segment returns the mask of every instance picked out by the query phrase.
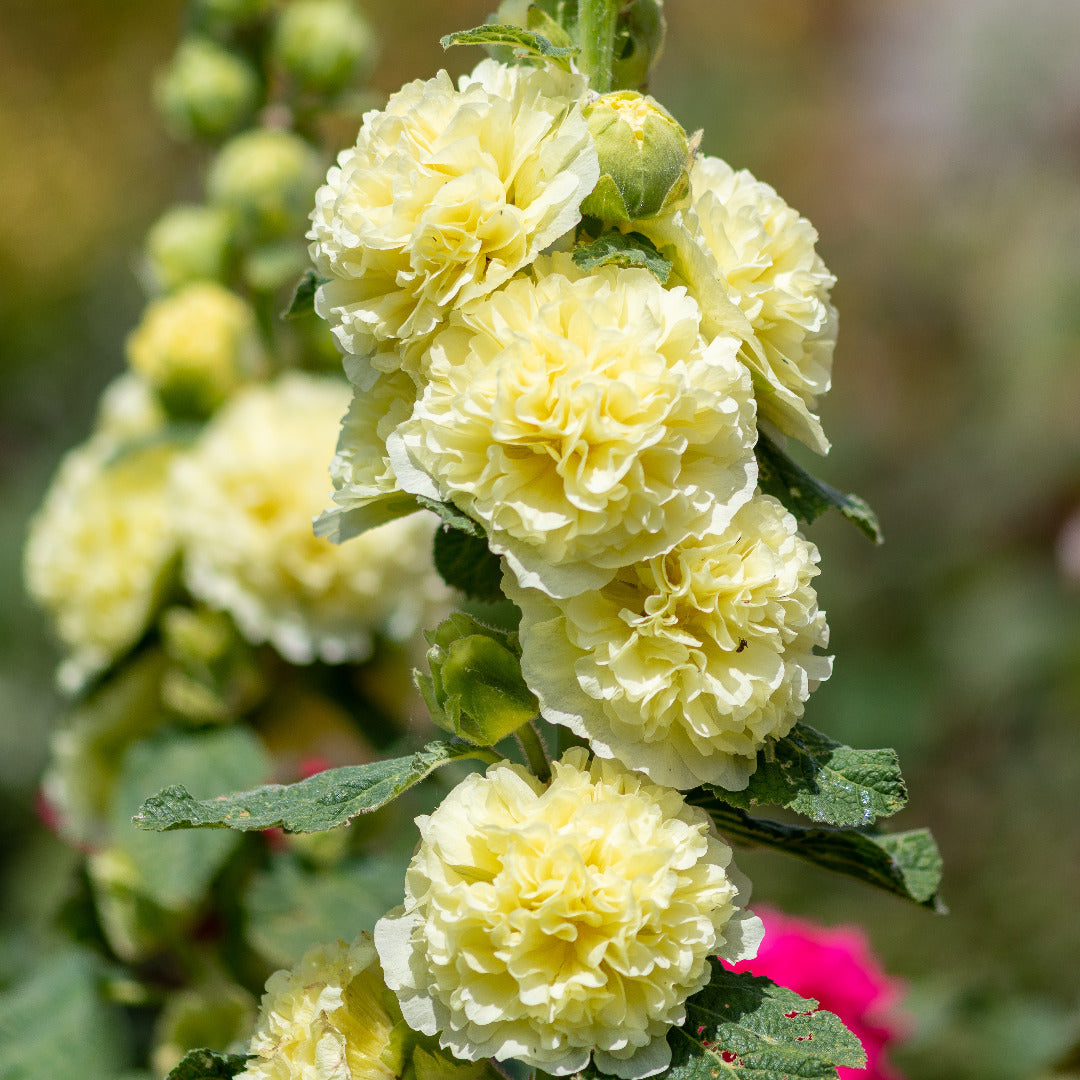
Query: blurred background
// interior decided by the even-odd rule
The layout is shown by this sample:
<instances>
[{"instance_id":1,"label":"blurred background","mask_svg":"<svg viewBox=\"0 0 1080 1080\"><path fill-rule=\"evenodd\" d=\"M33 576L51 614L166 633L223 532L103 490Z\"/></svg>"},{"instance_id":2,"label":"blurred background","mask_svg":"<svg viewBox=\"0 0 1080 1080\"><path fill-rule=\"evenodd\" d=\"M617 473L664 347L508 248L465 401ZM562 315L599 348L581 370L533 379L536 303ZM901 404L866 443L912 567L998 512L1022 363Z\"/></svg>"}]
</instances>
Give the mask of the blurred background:
<instances>
[{"instance_id":1,"label":"blurred background","mask_svg":"<svg viewBox=\"0 0 1080 1080\"><path fill-rule=\"evenodd\" d=\"M1080 1034L1080 281L1080 7L1072 0L893 0L668 0L669 41L651 91L690 129L705 128L704 148L768 182L817 226L841 318L833 389L822 410L833 454L805 464L834 485L864 495L880 514L887 544L876 550L837 516L810 529L824 556L819 588L831 625L836 674L810 701L806 721L848 743L898 748L912 796L898 827L932 826L945 855L944 918L766 853L740 856L760 899L828 923L855 921L866 927L888 970L909 982L910 1039L894 1056L912 1080L1035 1078ZM27 521L63 451L86 435L100 390L123 367L123 342L144 304L135 273L144 231L168 203L199 197L204 156L166 136L151 104L150 81L174 49L181 21L181 0L0 1L0 316L0 911L6 924L32 926L67 869L67 849L38 823L33 805L59 705L51 681L57 655L41 617L21 594L20 559ZM384 43L373 87L386 93L445 64L456 74L479 58L466 50L443 57L438 36L483 21L488 3L366 0L363 6Z\"/></svg>"}]
</instances>

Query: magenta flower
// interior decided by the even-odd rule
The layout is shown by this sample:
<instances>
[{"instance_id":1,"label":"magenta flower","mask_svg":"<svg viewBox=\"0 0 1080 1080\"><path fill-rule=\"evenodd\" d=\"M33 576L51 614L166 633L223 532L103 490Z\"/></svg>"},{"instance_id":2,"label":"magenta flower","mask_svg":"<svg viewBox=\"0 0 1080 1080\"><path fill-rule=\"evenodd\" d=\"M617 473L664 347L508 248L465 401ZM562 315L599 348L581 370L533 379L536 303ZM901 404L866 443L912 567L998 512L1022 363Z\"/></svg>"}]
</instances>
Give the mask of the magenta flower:
<instances>
[{"instance_id":1,"label":"magenta flower","mask_svg":"<svg viewBox=\"0 0 1080 1080\"><path fill-rule=\"evenodd\" d=\"M838 1068L839 1080L904 1080L886 1058L889 1043L902 1035L907 1024L897 1007L903 989L902 982L887 976L874 954L864 930L854 926L828 927L786 915L774 909L755 904L755 912L764 922L765 936L755 958L732 965L732 970L765 976L799 994L817 999L823 1008L836 1013L861 1042L867 1054L867 1070Z\"/></svg>"}]
</instances>

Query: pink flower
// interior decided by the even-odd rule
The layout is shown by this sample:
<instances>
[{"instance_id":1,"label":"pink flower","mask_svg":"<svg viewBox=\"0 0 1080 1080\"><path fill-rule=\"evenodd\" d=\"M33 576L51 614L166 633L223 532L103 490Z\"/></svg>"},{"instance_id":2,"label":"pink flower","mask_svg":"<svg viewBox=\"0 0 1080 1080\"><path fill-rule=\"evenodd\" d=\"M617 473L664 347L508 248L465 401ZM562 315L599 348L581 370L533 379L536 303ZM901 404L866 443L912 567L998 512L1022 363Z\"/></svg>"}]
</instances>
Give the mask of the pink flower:
<instances>
[{"instance_id":1,"label":"pink flower","mask_svg":"<svg viewBox=\"0 0 1080 1080\"><path fill-rule=\"evenodd\" d=\"M840 1080L904 1080L886 1059L887 1045L903 1033L905 1023L897 1008L903 985L886 975L875 955L863 930L856 926L827 927L783 914L777 910L755 905L755 911L765 925L765 935L755 959L732 965L733 970L765 976L799 994L817 999L823 1008L835 1013L861 1041L867 1055L867 1070L838 1068Z\"/></svg>"}]
</instances>

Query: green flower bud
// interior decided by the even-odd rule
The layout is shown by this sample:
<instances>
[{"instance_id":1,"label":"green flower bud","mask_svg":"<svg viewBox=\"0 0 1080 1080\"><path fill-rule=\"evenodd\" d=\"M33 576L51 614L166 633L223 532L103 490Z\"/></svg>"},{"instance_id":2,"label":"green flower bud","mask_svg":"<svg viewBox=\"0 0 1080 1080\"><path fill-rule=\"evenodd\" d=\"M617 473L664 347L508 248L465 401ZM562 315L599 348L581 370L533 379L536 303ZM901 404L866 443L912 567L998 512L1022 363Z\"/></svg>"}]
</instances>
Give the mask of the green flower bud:
<instances>
[{"instance_id":1,"label":"green flower bud","mask_svg":"<svg viewBox=\"0 0 1080 1080\"><path fill-rule=\"evenodd\" d=\"M168 127L179 137L221 138L242 127L251 119L259 103L260 85L256 72L243 60L209 39L194 37L182 41L170 64L155 82L155 101Z\"/></svg>"},{"instance_id":2,"label":"green flower bud","mask_svg":"<svg viewBox=\"0 0 1080 1080\"><path fill-rule=\"evenodd\" d=\"M208 191L211 202L231 213L242 238L249 242L275 239L305 231L316 191L324 176L319 154L302 138L290 132L270 129L256 129L237 136L224 146L209 168Z\"/></svg>"},{"instance_id":3,"label":"green flower bud","mask_svg":"<svg viewBox=\"0 0 1080 1080\"><path fill-rule=\"evenodd\" d=\"M145 247L146 264L154 290L160 292L171 292L195 280L219 280L224 277L231 234L229 216L219 209L200 205L181 205L168 210L151 228L147 236Z\"/></svg>"},{"instance_id":4,"label":"green flower bud","mask_svg":"<svg viewBox=\"0 0 1080 1080\"><path fill-rule=\"evenodd\" d=\"M265 681L253 649L239 634L227 615L212 610L175 607L164 612L160 624L164 651L170 662L162 678L161 697L164 704L173 711L197 723L229 721L241 715L258 702L265 692Z\"/></svg>"},{"instance_id":5,"label":"green flower bud","mask_svg":"<svg viewBox=\"0 0 1080 1080\"><path fill-rule=\"evenodd\" d=\"M271 50L275 62L304 89L324 94L335 94L353 82L361 82L369 75L377 55L376 39L368 23L349 0L297 0L284 10L278 21Z\"/></svg>"},{"instance_id":6,"label":"green flower bud","mask_svg":"<svg viewBox=\"0 0 1080 1080\"><path fill-rule=\"evenodd\" d=\"M242 263L241 270L244 281L256 292L273 293L287 285L294 285L297 279L310 263L306 247L297 240L283 240L257 246L248 252Z\"/></svg>"},{"instance_id":7,"label":"green flower bud","mask_svg":"<svg viewBox=\"0 0 1080 1080\"><path fill-rule=\"evenodd\" d=\"M238 296L213 282L195 282L168 296L151 302L126 342L129 365L155 389L169 416L180 419L201 419L209 415L235 387L264 370L265 358L255 316L249 305Z\"/></svg>"},{"instance_id":8,"label":"green flower bud","mask_svg":"<svg viewBox=\"0 0 1080 1080\"><path fill-rule=\"evenodd\" d=\"M683 128L652 98L633 91L623 90L603 95L585 107L584 113L599 154L601 173L600 181L581 205L582 213L608 222L623 223L653 217L673 209L689 196L689 141Z\"/></svg>"},{"instance_id":9,"label":"green flower bud","mask_svg":"<svg viewBox=\"0 0 1080 1080\"><path fill-rule=\"evenodd\" d=\"M428 633L430 677L415 672L416 681L437 725L476 745L493 745L539 714L539 704L522 677L517 637L483 625L464 613L457 613L443 622L434 633Z\"/></svg>"}]
</instances>

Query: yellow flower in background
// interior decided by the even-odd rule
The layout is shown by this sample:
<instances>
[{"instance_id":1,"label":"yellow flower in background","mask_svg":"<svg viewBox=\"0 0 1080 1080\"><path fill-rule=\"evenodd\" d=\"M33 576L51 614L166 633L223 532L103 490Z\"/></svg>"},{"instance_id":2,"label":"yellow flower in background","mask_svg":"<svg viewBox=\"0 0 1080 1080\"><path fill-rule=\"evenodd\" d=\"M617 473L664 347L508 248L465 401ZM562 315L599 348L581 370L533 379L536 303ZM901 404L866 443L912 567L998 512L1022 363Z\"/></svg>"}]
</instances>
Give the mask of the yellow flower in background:
<instances>
[{"instance_id":1,"label":"yellow flower in background","mask_svg":"<svg viewBox=\"0 0 1080 1080\"><path fill-rule=\"evenodd\" d=\"M795 519L774 499L760 495L741 509L724 532L686 541L666 554L622 568L604 588L565 600L553 600L538 591L518 588L507 573L503 588L521 609L522 670L528 685L540 699L543 715L588 739L596 754L617 758L660 783L686 789L708 782L732 790L745 789L766 739L785 736L801 716L808 694L831 673L831 659L813 651L828 644L828 628L811 582L818 572L816 547L798 535Z\"/></svg>"},{"instance_id":2,"label":"yellow flower in background","mask_svg":"<svg viewBox=\"0 0 1080 1080\"><path fill-rule=\"evenodd\" d=\"M810 222L788 206L769 185L757 180L745 169L737 172L717 157L698 157L691 171L693 205L706 245L714 257L731 296L751 322L758 347L749 342L740 355L753 373L760 417L822 454L830 448L816 413L817 399L829 389L837 326L836 312L828 296L835 279L815 250L817 234Z\"/></svg>"},{"instance_id":3,"label":"yellow flower in background","mask_svg":"<svg viewBox=\"0 0 1080 1080\"><path fill-rule=\"evenodd\" d=\"M62 688L72 693L140 640L157 608L177 547L166 491L167 477L177 451L165 444L126 451L112 434L100 433L65 456L41 506L30 525L24 557L25 582L31 597L52 615L56 632L68 653L57 674ZM107 411L122 412L116 393L107 400Z\"/></svg>"},{"instance_id":4,"label":"yellow flower in background","mask_svg":"<svg viewBox=\"0 0 1080 1080\"><path fill-rule=\"evenodd\" d=\"M141 377L131 372L126 372L113 380L104 390L99 401L95 429L102 437L115 441L118 445L135 440L146 438L162 430L167 422L167 417L153 388Z\"/></svg>"},{"instance_id":5,"label":"yellow flower in background","mask_svg":"<svg viewBox=\"0 0 1080 1080\"><path fill-rule=\"evenodd\" d=\"M384 110L366 113L355 147L343 151L317 196L311 231L311 254L319 273L330 280L317 291L316 311L328 320L343 352L366 358L386 339L409 343L432 333L449 313L501 285L579 221L579 205L599 178L597 156L579 107L585 79L553 70L503 66L488 59L455 87L445 71L426 81L414 81L391 96ZM380 354L386 364L402 363L393 351Z\"/></svg>"},{"instance_id":6,"label":"yellow flower in background","mask_svg":"<svg viewBox=\"0 0 1080 1080\"><path fill-rule=\"evenodd\" d=\"M450 594L431 566L430 546L435 523L431 515L412 515L339 546L313 535L312 519L324 506L329 483L327 464L333 453L335 432L349 403L350 389L342 379L291 373L271 384L247 386L216 414L189 455L174 472L172 498L184 551L184 582L195 597L232 615L243 634L254 643L270 642L289 661L302 664L318 659L333 663L369 657L376 633L400 640L441 618Z\"/></svg>"},{"instance_id":7,"label":"yellow flower in background","mask_svg":"<svg viewBox=\"0 0 1080 1080\"><path fill-rule=\"evenodd\" d=\"M607 266L589 274L579 270L568 254L539 259L535 277L519 277L485 300L454 314L451 325L432 344L425 388L411 415L387 441L398 483L409 492L452 502L484 525L492 550L504 555L520 583L562 597L603 585L620 566L667 551L686 538L722 528L751 496L756 482L754 407L748 374L735 358L739 339L718 337L707 345L699 334L700 309L684 289L665 290L649 271Z\"/></svg>"},{"instance_id":8,"label":"yellow flower in background","mask_svg":"<svg viewBox=\"0 0 1080 1080\"><path fill-rule=\"evenodd\" d=\"M351 943L315 944L293 969L278 971L268 979L255 1033L248 1048L252 1056L238 1080L395 1080L401 1071L390 1039L395 1021L388 1010L387 993L374 946L366 934Z\"/></svg>"},{"instance_id":9,"label":"yellow flower in background","mask_svg":"<svg viewBox=\"0 0 1080 1080\"><path fill-rule=\"evenodd\" d=\"M242 298L214 282L195 282L148 304L141 321L128 338L127 350L130 367L159 393L167 409L174 414L199 418L209 415L240 384L261 372L266 362L254 313Z\"/></svg>"},{"instance_id":10,"label":"yellow flower in background","mask_svg":"<svg viewBox=\"0 0 1080 1080\"><path fill-rule=\"evenodd\" d=\"M681 795L611 761L589 760L586 750L576 747L554 765L552 782L545 786L520 766L502 762L461 782L430 816L417 819L422 839L407 873L405 903L376 924L375 938L383 968L408 1023L466 1060L514 1058L559 1076L583 1069L592 1055L600 1071L629 1079L653 1075L670 1063L667 1029L685 1018L684 1000L707 983L710 954L733 960L754 956L761 934L761 922L744 909L750 886L731 864L731 850L712 834L706 812L686 805Z\"/></svg>"}]
</instances>

